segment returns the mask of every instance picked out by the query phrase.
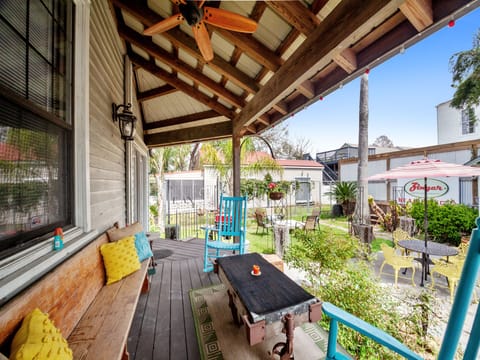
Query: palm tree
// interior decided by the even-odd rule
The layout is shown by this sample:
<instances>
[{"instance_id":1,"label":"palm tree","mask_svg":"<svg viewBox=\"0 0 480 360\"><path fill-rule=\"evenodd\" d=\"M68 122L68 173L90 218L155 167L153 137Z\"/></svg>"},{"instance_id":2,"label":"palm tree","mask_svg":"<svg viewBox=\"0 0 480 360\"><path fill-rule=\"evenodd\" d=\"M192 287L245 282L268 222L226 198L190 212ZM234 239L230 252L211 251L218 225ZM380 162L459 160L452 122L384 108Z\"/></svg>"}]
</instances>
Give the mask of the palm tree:
<instances>
[{"instance_id":1,"label":"palm tree","mask_svg":"<svg viewBox=\"0 0 480 360\"><path fill-rule=\"evenodd\" d=\"M364 191L358 191L356 195L356 203L354 215L354 223L358 225L361 224L369 224L369 214L367 168L368 164L368 117L369 113L368 102L368 74L366 71L361 78L360 93L359 120L359 156L357 176L357 183L359 188Z\"/></svg>"},{"instance_id":2,"label":"palm tree","mask_svg":"<svg viewBox=\"0 0 480 360\"><path fill-rule=\"evenodd\" d=\"M342 205L344 215L350 215L352 212L352 207L353 203L356 199L357 193L357 186L356 182L337 182L334 186L331 192L327 193L334 196L337 203Z\"/></svg>"},{"instance_id":3,"label":"palm tree","mask_svg":"<svg viewBox=\"0 0 480 360\"><path fill-rule=\"evenodd\" d=\"M217 172L222 183L227 187L226 191L231 194L233 193L233 182L232 161L233 157L232 140L220 140L203 144L200 162L204 164L212 165ZM242 164L241 171L243 175L253 174L253 175L268 171L282 173L282 168L275 160L270 157L260 157L247 164ZM244 159L247 153L255 151L255 147L251 138L246 138L242 144L241 151L241 159Z\"/></svg>"}]
</instances>

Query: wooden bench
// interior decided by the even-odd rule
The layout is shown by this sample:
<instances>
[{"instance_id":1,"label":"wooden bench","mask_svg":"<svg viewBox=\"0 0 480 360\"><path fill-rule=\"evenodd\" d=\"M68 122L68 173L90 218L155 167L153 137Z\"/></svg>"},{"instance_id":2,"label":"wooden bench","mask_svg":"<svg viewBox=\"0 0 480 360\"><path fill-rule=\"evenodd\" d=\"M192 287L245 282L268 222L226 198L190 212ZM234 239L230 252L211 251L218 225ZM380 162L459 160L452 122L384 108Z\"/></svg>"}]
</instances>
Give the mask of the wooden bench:
<instances>
[{"instance_id":1,"label":"wooden bench","mask_svg":"<svg viewBox=\"0 0 480 360\"><path fill-rule=\"evenodd\" d=\"M67 340L75 359L128 359L127 341L130 328L140 293L148 291L149 287L148 271L149 259L141 263L141 269L119 281L107 286L103 261L100 251L100 246L108 242L107 234L105 233L11 300L0 309L0 341L2 353L8 356L10 344L24 317L37 307L48 314Z\"/></svg>"}]
</instances>

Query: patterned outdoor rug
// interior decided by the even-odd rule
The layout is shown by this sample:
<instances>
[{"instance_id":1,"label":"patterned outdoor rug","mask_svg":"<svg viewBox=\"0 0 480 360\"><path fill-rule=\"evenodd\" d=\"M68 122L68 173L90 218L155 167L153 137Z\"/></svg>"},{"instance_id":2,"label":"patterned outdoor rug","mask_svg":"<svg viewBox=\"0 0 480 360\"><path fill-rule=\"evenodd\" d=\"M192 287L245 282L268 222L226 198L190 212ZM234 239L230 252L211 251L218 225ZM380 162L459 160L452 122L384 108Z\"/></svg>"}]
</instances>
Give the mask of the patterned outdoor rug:
<instances>
[{"instance_id":1,"label":"patterned outdoor rug","mask_svg":"<svg viewBox=\"0 0 480 360\"><path fill-rule=\"evenodd\" d=\"M268 353L276 343L285 341L285 336L282 334L254 346L249 346L246 336L244 326L238 327L234 324L228 303L228 297L225 286L221 284L190 291L190 298L201 356L203 360L231 359L235 360L271 359ZM294 355L296 360L316 360L325 359L328 336L327 332L315 324L307 323L300 327L296 328L294 338Z\"/></svg>"},{"instance_id":2,"label":"patterned outdoor rug","mask_svg":"<svg viewBox=\"0 0 480 360\"><path fill-rule=\"evenodd\" d=\"M153 250L154 258L158 260L164 258L166 258L172 255L173 253L173 251L168 249L163 249L159 250Z\"/></svg>"}]
</instances>

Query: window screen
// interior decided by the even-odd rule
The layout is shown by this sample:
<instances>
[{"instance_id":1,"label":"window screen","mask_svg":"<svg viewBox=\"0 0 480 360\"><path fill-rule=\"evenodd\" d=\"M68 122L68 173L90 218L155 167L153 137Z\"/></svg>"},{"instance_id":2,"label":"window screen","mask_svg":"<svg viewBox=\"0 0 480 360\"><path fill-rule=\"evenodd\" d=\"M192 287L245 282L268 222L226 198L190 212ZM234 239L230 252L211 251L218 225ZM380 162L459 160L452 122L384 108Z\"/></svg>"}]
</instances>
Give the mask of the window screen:
<instances>
[{"instance_id":1,"label":"window screen","mask_svg":"<svg viewBox=\"0 0 480 360\"><path fill-rule=\"evenodd\" d=\"M2 112L0 119L0 259L39 241L58 226L67 226L71 224L72 212L71 194L73 180L70 175L72 136L71 118L67 110L71 86L69 66L72 51L71 32L71 22L72 4L65 0L0 0L0 7L0 78L0 108Z\"/></svg>"}]
</instances>

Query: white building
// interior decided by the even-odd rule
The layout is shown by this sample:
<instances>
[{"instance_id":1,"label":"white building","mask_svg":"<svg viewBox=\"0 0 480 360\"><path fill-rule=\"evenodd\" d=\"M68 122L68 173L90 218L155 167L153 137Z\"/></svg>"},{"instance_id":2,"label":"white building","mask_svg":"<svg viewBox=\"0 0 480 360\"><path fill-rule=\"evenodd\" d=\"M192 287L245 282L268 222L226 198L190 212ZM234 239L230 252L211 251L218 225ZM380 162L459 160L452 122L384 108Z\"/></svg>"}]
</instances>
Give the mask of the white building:
<instances>
[{"instance_id":1,"label":"white building","mask_svg":"<svg viewBox=\"0 0 480 360\"><path fill-rule=\"evenodd\" d=\"M184 210L200 207L210 210L217 207L216 199L219 191L224 191L221 186L217 172L212 165L204 165L203 170L189 171L185 171L165 174L165 187L164 192L170 200L168 205L169 211ZM272 172L274 181L284 180L297 182L298 187L290 196L289 202L299 204L307 202L308 196L311 203L320 204L322 200L323 165L311 160L286 160L278 159L277 162L283 169L280 175ZM250 178L263 179L267 171L250 176ZM267 206L267 201L255 200L255 206ZM255 153L259 156L269 156L264 153Z\"/></svg>"},{"instance_id":2,"label":"white building","mask_svg":"<svg viewBox=\"0 0 480 360\"><path fill-rule=\"evenodd\" d=\"M437 105L437 142L439 145L453 143L470 140L480 139L480 123L469 117L468 111L455 109L450 106L451 100ZM478 120L480 117L480 107L475 107L475 113Z\"/></svg>"}]
</instances>

